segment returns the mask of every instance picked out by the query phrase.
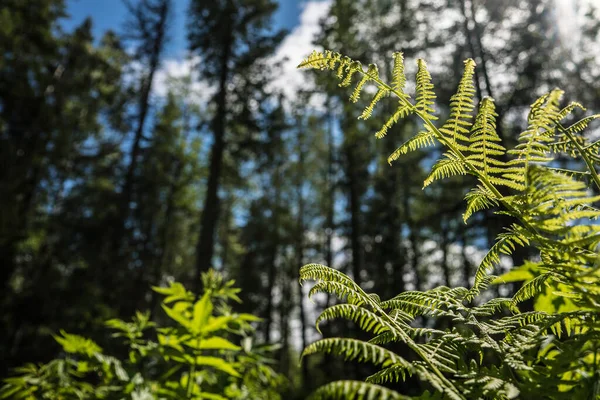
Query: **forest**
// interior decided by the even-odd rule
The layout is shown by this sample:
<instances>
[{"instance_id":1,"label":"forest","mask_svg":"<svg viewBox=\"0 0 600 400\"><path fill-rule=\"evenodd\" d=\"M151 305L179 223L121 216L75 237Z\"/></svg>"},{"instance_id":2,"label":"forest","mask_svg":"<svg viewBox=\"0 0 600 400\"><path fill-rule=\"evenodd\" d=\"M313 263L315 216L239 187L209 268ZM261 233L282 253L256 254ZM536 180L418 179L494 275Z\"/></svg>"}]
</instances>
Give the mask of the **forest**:
<instances>
[{"instance_id":1,"label":"forest","mask_svg":"<svg viewBox=\"0 0 600 400\"><path fill-rule=\"evenodd\" d=\"M600 121L600 35L600 6L591 0L110 0L104 6L118 4L119 21L112 20L93 0L1 0L0 15L0 399L244 399L255 400L346 399L600 399Z\"/></svg>"}]
</instances>

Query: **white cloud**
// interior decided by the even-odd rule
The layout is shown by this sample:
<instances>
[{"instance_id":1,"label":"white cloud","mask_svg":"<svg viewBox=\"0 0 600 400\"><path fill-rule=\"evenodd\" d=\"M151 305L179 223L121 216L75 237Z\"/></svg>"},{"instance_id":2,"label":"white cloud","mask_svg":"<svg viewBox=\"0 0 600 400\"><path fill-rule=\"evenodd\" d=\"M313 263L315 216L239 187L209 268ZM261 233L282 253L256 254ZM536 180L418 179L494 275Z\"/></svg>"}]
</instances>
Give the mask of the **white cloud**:
<instances>
[{"instance_id":1,"label":"white cloud","mask_svg":"<svg viewBox=\"0 0 600 400\"><path fill-rule=\"evenodd\" d=\"M331 4L331 0L320 1L312 0L304 3L300 18L300 22L286 37L276 51L272 58L273 63L281 61L281 70L278 76L272 84L272 88L282 90L288 100L294 100L299 89L308 89L312 84L307 73L296 68L300 61L316 48L313 42L315 36L320 30L319 22L329 11Z\"/></svg>"},{"instance_id":2,"label":"white cloud","mask_svg":"<svg viewBox=\"0 0 600 400\"><path fill-rule=\"evenodd\" d=\"M209 85L206 81L198 79L197 66L199 62L199 57L193 57L182 59L167 59L163 62L161 67L155 74L153 85L153 90L154 94L160 97L165 97L170 90L174 90L179 94L187 94L190 101L199 104L205 104L214 92L214 88Z\"/></svg>"},{"instance_id":3,"label":"white cloud","mask_svg":"<svg viewBox=\"0 0 600 400\"><path fill-rule=\"evenodd\" d=\"M331 4L331 0L310 0L303 4L299 23L284 39L270 59L270 64L280 63L280 69L277 76L268 89L282 91L288 100L295 100L298 90L310 88L312 84L308 75L305 71L298 70L296 67L302 59L317 47L312 43L315 36L320 30L319 23L320 19L326 16ZM155 76L153 86L155 95L162 97L166 96L174 80L180 80L191 75L192 79L188 86L192 101L202 104L208 101L215 89L206 82L198 79L195 67L199 61L198 57L184 59L176 58L166 59Z\"/></svg>"}]
</instances>

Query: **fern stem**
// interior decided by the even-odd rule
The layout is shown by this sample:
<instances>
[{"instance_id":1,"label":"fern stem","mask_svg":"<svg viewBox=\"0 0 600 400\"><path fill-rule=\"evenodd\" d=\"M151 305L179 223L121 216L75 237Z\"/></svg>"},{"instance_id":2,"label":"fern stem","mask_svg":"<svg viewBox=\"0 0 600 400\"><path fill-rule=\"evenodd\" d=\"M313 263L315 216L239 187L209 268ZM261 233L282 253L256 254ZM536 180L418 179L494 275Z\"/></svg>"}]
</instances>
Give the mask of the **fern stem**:
<instances>
[{"instance_id":1,"label":"fern stem","mask_svg":"<svg viewBox=\"0 0 600 400\"><path fill-rule=\"evenodd\" d=\"M559 131L565 134L577 149L579 152L589 170L592 177L598 189L600 190L600 177L595 169L594 164L590 158L589 158L587 153L578 142L575 138L572 133L565 129L561 124L557 124Z\"/></svg>"},{"instance_id":2,"label":"fern stem","mask_svg":"<svg viewBox=\"0 0 600 400\"><path fill-rule=\"evenodd\" d=\"M451 391L459 398L466 400L466 399L458 390L451 381L449 381L431 361L427 354L423 353L416 343L411 339L409 335L404 332L402 326L396 322L396 320L392 318L375 302L370 302L371 307L375 310L389 323L394 327L396 332L400 333L401 338L407 346L417 354L428 366L441 381L450 388ZM359 286L358 288L367 299L368 297L367 293L362 290Z\"/></svg>"}]
</instances>

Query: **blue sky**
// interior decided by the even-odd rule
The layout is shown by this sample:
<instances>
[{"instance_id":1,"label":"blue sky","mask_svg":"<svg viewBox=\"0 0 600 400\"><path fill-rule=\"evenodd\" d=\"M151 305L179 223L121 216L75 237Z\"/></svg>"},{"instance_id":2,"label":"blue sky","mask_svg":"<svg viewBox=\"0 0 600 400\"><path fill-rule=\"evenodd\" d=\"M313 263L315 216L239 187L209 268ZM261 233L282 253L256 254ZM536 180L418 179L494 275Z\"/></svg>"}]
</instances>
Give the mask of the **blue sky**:
<instances>
[{"instance_id":1,"label":"blue sky","mask_svg":"<svg viewBox=\"0 0 600 400\"><path fill-rule=\"evenodd\" d=\"M126 18L127 12L122 0L67 0L67 11L71 17L62 24L68 31L80 23L88 16L92 17L95 38L99 38L106 30L110 29L118 31L122 30ZM170 29L170 41L165 56L169 58L181 57L185 54L186 42L185 35L186 11L189 0L173 0L175 8ZM274 27L291 30L298 24L302 8L300 0L279 0L279 8L274 17Z\"/></svg>"}]
</instances>

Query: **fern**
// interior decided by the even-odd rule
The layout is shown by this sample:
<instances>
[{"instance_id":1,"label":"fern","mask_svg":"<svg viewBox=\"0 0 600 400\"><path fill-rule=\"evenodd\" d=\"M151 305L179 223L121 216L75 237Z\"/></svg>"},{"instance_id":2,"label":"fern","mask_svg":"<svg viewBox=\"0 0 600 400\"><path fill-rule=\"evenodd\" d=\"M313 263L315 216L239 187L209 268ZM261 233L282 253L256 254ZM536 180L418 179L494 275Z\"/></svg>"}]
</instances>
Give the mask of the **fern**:
<instances>
[{"instance_id":1,"label":"fern","mask_svg":"<svg viewBox=\"0 0 600 400\"><path fill-rule=\"evenodd\" d=\"M376 295L367 293L342 272L311 263L300 270L300 281L317 280L309 294L322 290L350 303L335 305L323 311L316 324L334 318L347 318L373 337L368 340L337 338L319 340L305 348L304 356L320 352L342 356L346 359L371 363L379 369L364 382L344 381L329 383L315 392L315 398L442 398L456 399L479 398L597 398L596 386L600 345L600 327L597 316L600 310L600 211L597 207L600 197L590 192L590 183L600 190L600 178L596 169L600 159L600 141L591 142L581 133L598 115L587 116L566 127L562 124L575 110L586 111L580 103L571 103L561 108L562 90L556 89L538 99L531 105L526 128L519 136L516 147L506 151L496 131L496 113L493 98L483 98L475 111L473 79L475 62L467 59L462 79L450 101L448 118L442 126L436 126L434 87L425 62L418 59L414 100L405 92L406 80L402 53L394 53L391 85L383 82L373 64L366 71L359 63L339 54L326 51L312 53L299 67L335 70L344 87L358 80L350 100L357 101L367 84L376 86L377 92L361 116L368 119L379 102L391 95L396 97L396 109L375 136L382 139L396 122L412 115L422 122L423 128L388 157L390 164L409 152L436 145L445 149L433 165L424 186L455 175L470 174L478 180L466 197L465 223L474 213L494 207L496 213L512 216L515 220L497 239L478 267L472 288L438 288L422 292L405 292L381 302ZM511 255L517 247L534 246L540 258L497 278L491 275L503 255ZM504 281L526 281L511 299L495 298L481 304L473 304L477 296L491 284ZM403 381L413 376L435 391L433 395L425 391L418 397L408 397L378 385ZM583 160L586 170L562 169L551 165L557 152ZM421 317L432 319L443 318L445 329L418 325ZM403 358L385 347L392 343L405 345L410 355ZM521 302L533 298L538 310L520 313L518 306ZM562 311L558 305L568 303L571 308Z\"/></svg>"}]
</instances>

